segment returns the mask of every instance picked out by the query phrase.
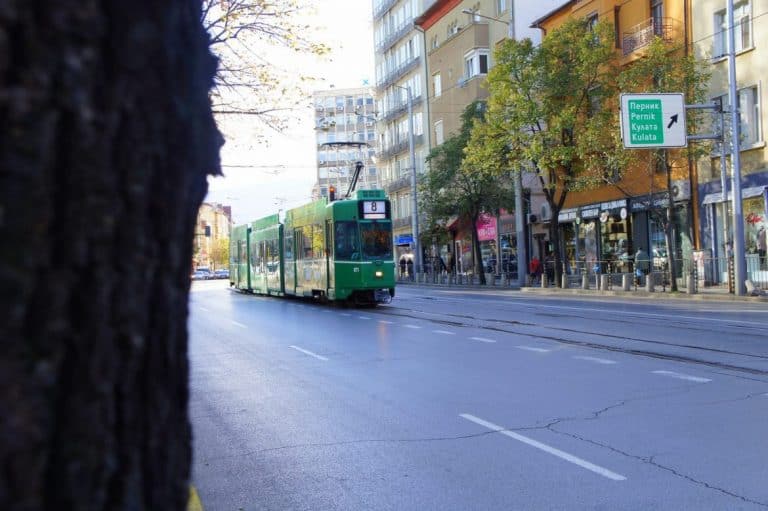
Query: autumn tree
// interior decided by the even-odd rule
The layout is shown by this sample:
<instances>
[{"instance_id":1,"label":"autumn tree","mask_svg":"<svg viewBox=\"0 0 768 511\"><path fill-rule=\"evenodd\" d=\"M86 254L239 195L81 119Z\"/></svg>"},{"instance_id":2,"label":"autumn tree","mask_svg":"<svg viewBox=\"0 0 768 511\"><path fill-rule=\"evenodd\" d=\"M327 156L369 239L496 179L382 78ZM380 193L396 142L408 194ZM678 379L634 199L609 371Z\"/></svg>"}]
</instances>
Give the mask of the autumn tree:
<instances>
[{"instance_id":1,"label":"autumn tree","mask_svg":"<svg viewBox=\"0 0 768 511\"><path fill-rule=\"evenodd\" d=\"M684 47L668 45L660 36L655 36L653 40L643 51L642 57L624 68L619 76L619 87L623 93L683 93L687 104L705 103L709 73L702 62L697 61L692 54L686 54ZM664 230L667 249L667 263L671 277L670 285L672 291L677 291L677 276L675 241L677 237L676 230L674 199L672 195L672 173L691 166L692 162L708 152L711 146L708 142L690 143L684 150L633 150L636 156L634 163L645 167L647 187L645 191L649 201L653 201L654 193L665 192L667 206L662 210L648 206L648 211ZM701 110L687 110L686 115L686 126L688 133L696 133L705 121L706 114ZM629 191L618 182L612 183L629 197L636 194ZM663 180L659 181L657 169L662 169Z\"/></svg>"},{"instance_id":2,"label":"autumn tree","mask_svg":"<svg viewBox=\"0 0 768 511\"><path fill-rule=\"evenodd\" d=\"M475 161L486 160L489 164L503 162L495 171L501 177L510 172L533 172L538 178L553 218L557 219L569 192L594 188L602 183L607 174L619 179L629 156L621 147L616 109L609 108L609 101L615 102L618 95L616 62L612 26L604 21L592 27L585 19L571 19L547 35L539 46L534 46L530 40L504 40L497 48L494 55L497 64L489 73L488 125L479 139L495 140L494 148L504 151L504 157L494 157L483 144L471 143L467 150ZM560 282L561 261L559 228L556 220L549 223L549 239L553 246L556 282Z\"/></svg>"},{"instance_id":3,"label":"autumn tree","mask_svg":"<svg viewBox=\"0 0 768 511\"><path fill-rule=\"evenodd\" d=\"M211 251L211 258L214 264L214 269L226 268L229 263L230 243L229 238L217 238L214 242Z\"/></svg>"},{"instance_id":4,"label":"autumn tree","mask_svg":"<svg viewBox=\"0 0 768 511\"><path fill-rule=\"evenodd\" d=\"M473 124L484 124L485 102L473 102L465 108L461 118L461 127L458 133L448 138L441 144L431 150L426 160L429 166L420 186L420 206L430 220L432 225L428 229L434 229L435 224L444 224L451 216L457 216L471 224L474 261L474 271L479 277L481 285L486 283L477 228L477 222L483 212L492 214L500 208L511 204L513 199L510 188L495 175L486 171L485 167L473 165L464 158Z\"/></svg>"},{"instance_id":5,"label":"autumn tree","mask_svg":"<svg viewBox=\"0 0 768 511\"><path fill-rule=\"evenodd\" d=\"M65 2L40 0L3 2L0 19L0 119L3 131L0 155L0 335L3 349L0 355L0 510L183 510L189 493L191 447L188 414L187 301L193 233L198 208L206 193L206 175L219 173L218 151L221 141L212 117L209 94L216 66L202 25L200 0L158 2L149 0Z\"/></svg>"},{"instance_id":6,"label":"autumn tree","mask_svg":"<svg viewBox=\"0 0 768 511\"><path fill-rule=\"evenodd\" d=\"M308 54L320 57L329 53L329 47L313 38L313 28L304 21L313 5L305 0L202 0L202 22L211 37L211 49L220 60L212 95L215 115L250 115L261 125L277 131L283 130L297 110L297 106L307 94L306 85L313 83L314 78L296 69L287 69L282 64L289 54Z\"/></svg>"}]
</instances>

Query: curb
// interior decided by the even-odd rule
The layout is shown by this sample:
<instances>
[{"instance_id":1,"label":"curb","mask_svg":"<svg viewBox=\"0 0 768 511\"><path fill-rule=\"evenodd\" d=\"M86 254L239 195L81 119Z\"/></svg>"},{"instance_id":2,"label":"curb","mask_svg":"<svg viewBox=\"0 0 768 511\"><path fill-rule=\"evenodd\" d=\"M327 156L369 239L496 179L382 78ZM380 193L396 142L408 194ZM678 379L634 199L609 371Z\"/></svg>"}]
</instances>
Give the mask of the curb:
<instances>
[{"instance_id":1,"label":"curb","mask_svg":"<svg viewBox=\"0 0 768 511\"><path fill-rule=\"evenodd\" d=\"M421 283L402 281L397 281L395 286L402 286L417 287L427 289L481 291L495 292L504 291L513 291L546 295L559 296L615 297L624 298L683 300L698 301L738 301L762 303L768 303L768 297L762 296L737 296L729 294L714 294L703 293L689 294L685 292L649 292L642 290L618 291L613 290L603 291L593 289L587 290L571 288L572 289L509 286L454 285Z\"/></svg>"},{"instance_id":2,"label":"curb","mask_svg":"<svg viewBox=\"0 0 768 511\"><path fill-rule=\"evenodd\" d=\"M186 511L204 511L203 507L196 489L193 485L190 485L189 490L189 496Z\"/></svg>"}]
</instances>

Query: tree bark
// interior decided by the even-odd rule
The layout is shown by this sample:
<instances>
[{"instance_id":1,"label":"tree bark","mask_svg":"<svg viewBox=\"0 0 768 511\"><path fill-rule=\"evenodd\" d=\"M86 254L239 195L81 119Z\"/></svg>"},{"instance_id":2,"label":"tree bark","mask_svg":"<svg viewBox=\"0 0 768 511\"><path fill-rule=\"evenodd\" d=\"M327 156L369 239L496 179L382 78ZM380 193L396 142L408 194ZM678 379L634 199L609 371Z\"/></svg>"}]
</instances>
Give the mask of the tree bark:
<instances>
[{"instance_id":1,"label":"tree bark","mask_svg":"<svg viewBox=\"0 0 768 511\"><path fill-rule=\"evenodd\" d=\"M181 510L186 506L191 452L188 416L187 301L195 216L206 191L206 175L219 173L218 150L221 140L212 117L208 95L216 65L208 50L208 37L200 24L200 0L179 0L174 2L87 0L11 0L0 4L0 306L0 510Z\"/></svg>"}]
</instances>

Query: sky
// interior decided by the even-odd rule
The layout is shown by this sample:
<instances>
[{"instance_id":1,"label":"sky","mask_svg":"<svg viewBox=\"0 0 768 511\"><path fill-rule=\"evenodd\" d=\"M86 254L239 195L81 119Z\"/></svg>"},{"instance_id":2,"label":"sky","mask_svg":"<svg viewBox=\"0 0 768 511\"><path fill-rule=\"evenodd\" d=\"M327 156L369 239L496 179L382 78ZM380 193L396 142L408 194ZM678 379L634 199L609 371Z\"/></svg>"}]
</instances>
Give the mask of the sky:
<instances>
[{"instance_id":1,"label":"sky","mask_svg":"<svg viewBox=\"0 0 768 511\"><path fill-rule=\"evenodd\" d=\"M224 177L210 177L207 201L232 206L234 224L243 223L309 202L312 186L316 180L315 153L314 111L310 106L301 109L301 120L284 133L267 132L268 144L258 142L251 117L247 116L228 116L220 122L226 141L221 153ZM302 21L317 28L317 38L331 48L331 54L326 58L292 55L282 58L281 63L289 69L298 69L319 79L312 88L318 90L367 86L374 83L374 62L371 5L370 0L313 0L318 12Z\"/></svg>"}]
</instances>

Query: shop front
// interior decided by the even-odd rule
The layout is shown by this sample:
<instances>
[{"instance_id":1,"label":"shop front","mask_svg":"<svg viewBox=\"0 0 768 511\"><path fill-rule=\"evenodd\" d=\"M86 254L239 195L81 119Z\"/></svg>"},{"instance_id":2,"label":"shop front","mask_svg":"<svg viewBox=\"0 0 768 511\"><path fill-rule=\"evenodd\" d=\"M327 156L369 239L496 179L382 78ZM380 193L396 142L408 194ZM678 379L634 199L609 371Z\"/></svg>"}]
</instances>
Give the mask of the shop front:
<instances>
[{"instance_id":1,"label":"shop front","mask_svg":"<svg viewBox=\"0 0 768 511\"><path fill-rule=\"evenodd\" d=\"M626 199L617 200L561 210L558 219L561 232L561 251L564 257L565 270L567 274L576 274L612 271L629 271L629 262L632 256L631 229L632 221L628 213Z\"/></svg>"},{"instance_id":2,"label":"shop front","mask_svg":"<svg viewBox=\"0 0 768 511\"><path fill-rule=\"evenodd\" d=\"M702 246L714 260L718 262L719 270L706 277L716 284L725 280L725 265L732 248L733 226L732 192L729 188L724 203L719 181L699 186L701 201L701 232ZM742 180L742 204L744 239L748 274L768 270L768 263L765 258L766 229L768 231L768 172L746 175Z\"/></svg>"}]
</instances>

